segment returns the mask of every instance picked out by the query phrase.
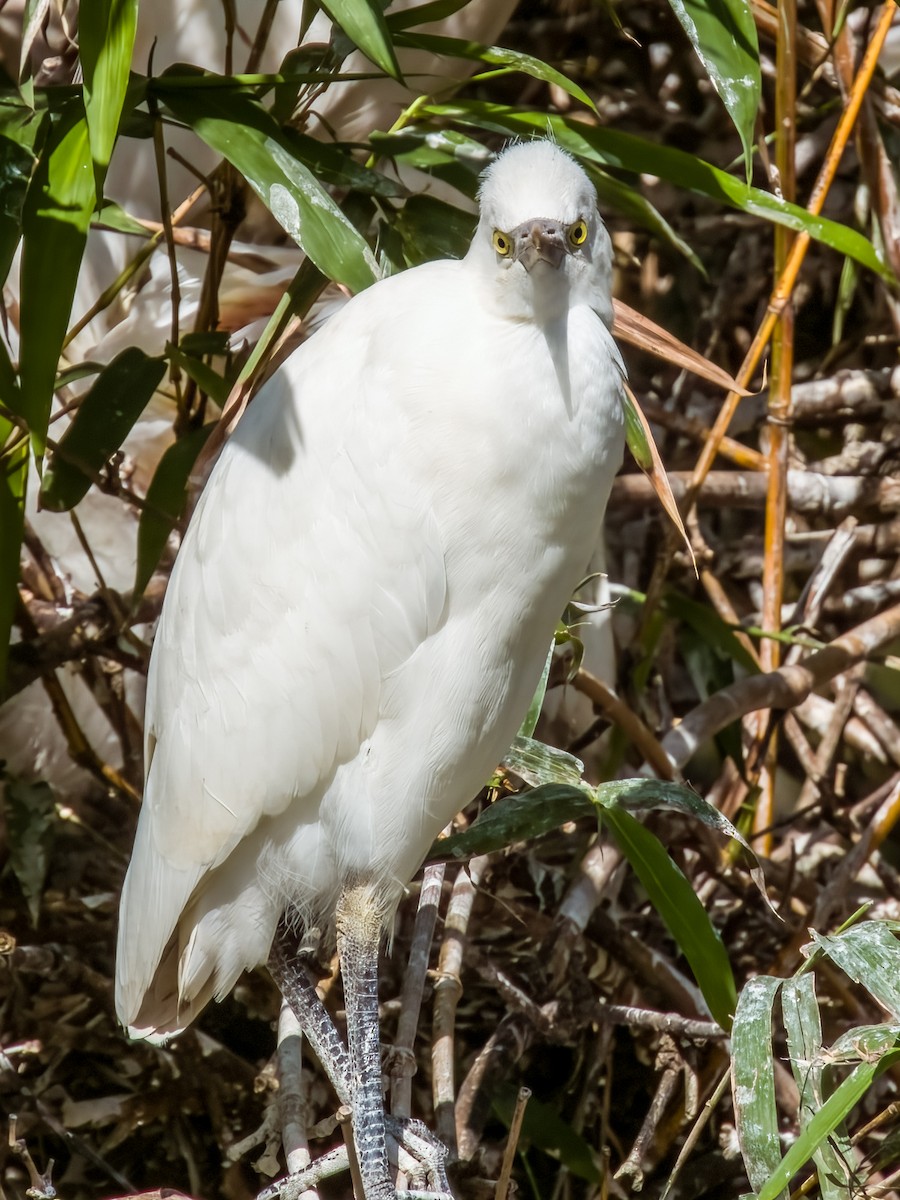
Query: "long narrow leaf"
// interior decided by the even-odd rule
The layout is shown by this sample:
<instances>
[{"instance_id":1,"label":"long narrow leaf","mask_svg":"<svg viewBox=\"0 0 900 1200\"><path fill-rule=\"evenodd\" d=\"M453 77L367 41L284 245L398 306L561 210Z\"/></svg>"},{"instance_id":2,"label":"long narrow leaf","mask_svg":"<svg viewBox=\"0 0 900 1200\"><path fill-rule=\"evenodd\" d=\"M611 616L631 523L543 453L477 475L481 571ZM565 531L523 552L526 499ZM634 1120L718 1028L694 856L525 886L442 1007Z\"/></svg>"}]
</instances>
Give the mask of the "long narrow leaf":
<instances>
[{"instance_id":1,"label":"long narrow leaf","mask_svg":"<svg viewBox=\"0 0 900 1200\"><path fill-rule=\"evenodd\" d=\"M770 976L758 976L748 981L741 992L732 1030L732 1088L736 1127L747 1175L754 1190L758 1190L772 1175L779 1163L781 1156L775 1088L772 1030L773 1005L783 980ZM771 1199L782 1191L779 1187Z\"/></svg>"},{"instance_id":2,"label":"long narrow leaf","mask_svg":"<svg viewBox=\"0 0 900 1200\"><path fill-rule=\"evenodd\" d=\"M460 58L493 66L509 67L541 81L553 84L594 111L597 107L585 91L563 74L534 56L522 52L455 38L421 33L398 33L394 36L397 45L426 51L435 55Z\"/></svg>"},{"instance_id":3,"label":"long narrow leaf","mask_svg":"<svg viewBox=\"0 0 900 1200\"><path fill-rule=\"evenodd\" d=\"M874 1079L889 1067L900 1061L900 1050L890 1052L881 1061L860 1063L841 1084L812 1118L806 1129L797 1139L763 1185L759 1187L757 1200L777 1200L795 1174L812 1156L815 1150L834 1129L845 1120L854 1107L865 1094Z\"/></svg>"},{"instance_id":4,"label":"long narrow leaf","mask_svg":"<svg viewBox=\"0 0 900 1200\"><path fill-rule=\"evenodd\" d=\"M55 511L69 510L82 499L109 458L117 451L148 403L163 377L166 367L164 358L152 358L133 345L123 351L105 367L82 401L74 419L57 446L49 469L45 472L41 493L42 507Z\"/></svg>"},{"instance_id":5,"label":"long narrow leaf","mask_svg":"<svg viewBox=\"0 0 900 1200\"><path fill-rule=\"evenodd\" d=\"M377 266L366 242L304 164L295 155L294 148L268 113L246 95L220 90L164 88L159 97L177 118L195 130L200 138L231 162L240 172L282 226L326 276L346 285L353 292L361 291L377 278Z\"/></svg>"},{"instance_id":6,"label":"long narrow leaf","mask_svg":"<svg viewBox=\"0 0 900 1200\"><path fill-rule=\"evenodd\" d=\"M553 136L560 145L578 155L603 166L623 169L637 174L648 173L737 209L798 231L806 231L813 238L852 258L890 282L896 282L890 269L869 240L853 229L822 217L814 217L802 208L748 185L705 161L669 146L662 146L626 133L550 114L480 101L457 102L422 106L422 113L476 127L519 137Z\"/></svg>"},{"instance_id":7,"label":"long narrow leaf","mask_svg":"<svg viewBox=\"0 0 900 1200\"><path fill-rule=\"evenodd\" d=\"M823 1064L817 1058L822 1047L822 1030L813 974L807 973L786 981L782 990L782 1008L791 1066L800 1094L799 1116L801 1130L805 1130L824 1102L825 1096ZM822 1200L838 1200L846 1196L849 1180L848 1157L844 1158L826 1138L813 1154ZM851 1153L848 1140L836 1128L835 1135L841 1136L843 1151Z\"/></svg>"},{"instance_id":8,"label":"long narrow leaf","mask_svg":"<svg viewBox=\"0 0 900 1200\"><path fill-rule=\"evenodd\" d=\"M688 961L713 1017L725 1030L731 1027L737 1001L736 989L730 963L720 936L710 921L705 909L685 877L653 834L621 808L614 806L603 806L602 819L610 828L620 849L627 858L680 949Z\"/></svg>"},{"instance_id":9,"label":"long narrow leaf","mask_svg":"<svg viewBox=\"0 0 900 1200\"><path fill-rule=\"evenodd\" d=\"M69 102L51 134L28 190L23 213L24 240L21 271L20 415L28 422L37 458L43 455L58 361L71 309L78 274L95 199L94 179L84 110L80 98Z\"/></svg>"},{"instance_id":10,"label":"long narrow leaf","mask_svg":"<svg viewBox=\"0 0 900 1200\"><path fill-rule=\"evenodd\" d=\"M364 54L372 62L387 74L402 82L402 76L391 39L391 35L383 14L383 5L376 0L319 0L322 8Z\"/></svg>"},{"instance_id":11,"label":"long narrow leaf","mask_svg":"<svg viewBox=\"0 0 900 1200\"><path fill-rule=\"evenodd\" d=\"M78 12L79 47L84 77L84 100L92 156L97 174L98 191L102 190L102 183L111 155L127 90L137 22L138 0L81 0Z\"/></svg>"},{"instance_id":12,"label":"long narrow leaf","mask_svg":"<svg viewBox=\"0 0 900 1200\"><path fill-rule=\"evenodd\" d=\"M761 78L757 32L751 9L745 0L669 0L672 9L687 34L711 81L732 119L742 142L747 180L751 177L755 125L761 91Z\"/></svg>"},{"instance_id":13,"label":"long narrow leaf","mask_svg":"<svg viewBox=\"0 0 900 1200\"><path fill-rule=\"evenodd\" d=\"M883 922L865 921L832 937L813 933L814 944L832 959L852 979L866 988L871 994L896 1020L900 1020L900 942Z\"/></svg>"}]
</instances>

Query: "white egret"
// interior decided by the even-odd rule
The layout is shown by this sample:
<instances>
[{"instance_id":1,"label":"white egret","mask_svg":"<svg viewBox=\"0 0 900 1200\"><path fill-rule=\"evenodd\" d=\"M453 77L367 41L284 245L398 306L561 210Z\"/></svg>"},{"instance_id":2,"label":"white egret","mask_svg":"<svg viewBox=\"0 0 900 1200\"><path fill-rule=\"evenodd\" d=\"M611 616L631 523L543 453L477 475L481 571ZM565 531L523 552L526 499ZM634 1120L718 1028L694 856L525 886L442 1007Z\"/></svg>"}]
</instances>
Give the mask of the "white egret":
<instances>
[{"instance_id":1,"label":"white egret","mask_svg":"<svg viewBox=\"0 0 900 1200\"><path fill-rule=\"evenodd\" d=\"M382 931L436 834L484 783L508 747L533 695L556 623L597 542L604 508L623 450L622 363L611 335L610 244L589 179L573 159L548 141L509 147L487 171L481 189L479 223L466 259L431 263L384 280L355 298L286 362L253 402L210 477L175 563L154 645L148 680L145 797L121 903L116 992L118 1015L134 1036L167 1037L181 1031L212 997L224 997L243 970L266 961L283 917L296 928L318 925L336 934L345 991L350 1055L329 1069L339 1091L349 1090L366 1199L394 1197L386 1152L377 1027L377 958ZM327 1055L331 1038L306 1011L314 1045Z\"/></svg>"}]
</instances>

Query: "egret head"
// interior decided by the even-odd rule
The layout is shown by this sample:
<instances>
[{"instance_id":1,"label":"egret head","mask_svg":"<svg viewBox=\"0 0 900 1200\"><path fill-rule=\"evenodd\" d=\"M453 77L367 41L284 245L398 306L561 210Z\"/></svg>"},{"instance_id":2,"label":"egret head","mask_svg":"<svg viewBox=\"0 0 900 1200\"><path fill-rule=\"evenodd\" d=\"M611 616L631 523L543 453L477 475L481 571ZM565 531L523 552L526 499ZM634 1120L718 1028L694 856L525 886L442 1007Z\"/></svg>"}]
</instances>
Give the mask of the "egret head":
<instances>
[{"instance_id":1,"label":"egret head","mask_svg":"<svg viewBox=\"0 0 900 1200\"><path fill-rule=\"evenodd\" d=\"M596 192L585 172L570 155L548 140L512 144L499 155L484 174L480 190L480 220L467 258L495 279L498 302L509 315L540 318L557 316L574 304L590 304L609 325L612 315L610 295L611 241L597 210Z\"/></svg>"}]
</instances>

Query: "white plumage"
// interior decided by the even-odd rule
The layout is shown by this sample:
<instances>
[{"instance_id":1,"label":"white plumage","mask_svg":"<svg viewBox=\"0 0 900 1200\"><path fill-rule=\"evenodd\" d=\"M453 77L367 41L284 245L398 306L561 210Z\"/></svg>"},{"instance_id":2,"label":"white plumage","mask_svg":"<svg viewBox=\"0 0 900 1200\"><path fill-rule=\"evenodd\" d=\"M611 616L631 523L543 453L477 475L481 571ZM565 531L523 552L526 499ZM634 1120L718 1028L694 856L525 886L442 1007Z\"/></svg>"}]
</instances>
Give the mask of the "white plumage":
<instances>
[{"instance_id":1,"label":"white plumage","mask_svg":"<svg viewBox=\"0 0 900 1200\"><path fill-rule=\"evenodd\" d=\"M291 357L260 393L223 452L190 524L172 575L152 655L147 698L145 798L122 900L117 971L117 1012L134 1033L166 1036L184 1027L211 996L226 994L242 970L264 961L283 911L332 925L340 891L353 880L369 879L387 918L440 828L480 789L508 747L533 695L556 623L595 546L608 493L623 450L622 363L610 334L610 245L589 180L574 160L546 141L506 149L485 175L478 228L466 259L432 263L380 282L354 299Z\"/></svg>"}]
</instances>

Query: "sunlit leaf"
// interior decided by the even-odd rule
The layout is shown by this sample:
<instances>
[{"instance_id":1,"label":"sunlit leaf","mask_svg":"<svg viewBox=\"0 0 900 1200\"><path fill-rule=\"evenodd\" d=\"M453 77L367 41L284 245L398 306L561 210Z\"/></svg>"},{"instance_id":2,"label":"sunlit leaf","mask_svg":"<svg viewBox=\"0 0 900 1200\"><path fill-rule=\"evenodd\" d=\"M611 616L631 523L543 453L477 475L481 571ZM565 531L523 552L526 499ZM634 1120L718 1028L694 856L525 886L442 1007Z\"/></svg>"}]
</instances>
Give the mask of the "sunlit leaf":
<instances>
[{"instance_id":1,"label":"sunlit leaf","mask_svg":"<svg viewBox=\"0 0 900 1200\"><path fill-rule=\"evenodd\" d=\"M601 166L657 176L685 189L710 197L718 202L809 235L845 255L849 255L890 282L895 282L892 272L870 241L858 232L842 224L811 213L768 192L756 189L703 160L670 146L661 145L618 130L552 114L474 100L422 105L421 113L500 133L526 138L551 136L565 149Z\"/></svg>"},{"instance_id":2,"label":"sunlit leaf","mask_svg":"<svg viewBox=\"0 0 900 1200\"><path fill-rule=\"evenodd\" d=\"M138 0L80 0L78 11L79 48L84 78L84 101L92 155L100 188L112 153L128 84L137 22Z\"/></svg>"},{"instance_id":3,"label":"sunlit leaf","mask_svg":"<svg viewBox=\"0 0 900 1200\"><path fill-rule=\"evenodd\" d=\"M889 1053L877 1061L860 1063L836 1089L810 1121L805 1130L799 1135L781 1161L759 1188L757 1200L777 1200L795 1174L812 1156L815 1150L847 1117L868 1090L875 1078L900 1061L900 1049Z\"/></svg>"},{"instance_id":4,"label":"sunlit leaf","mask_svg":"<svg viewBox=\"0 0 900 1200\"><path fill-rule=\"evenodd\" d=\"M781 1153L775 1087L772 1021L774 1003L783 981L771 976L757 976L747 982L740 993L732 1029L732 1091L736 1126L745 1167L752 1187L757 1190L769 1179L780 1161Z\"/></svg>"},{"instance_id":5,"label":"sunlit leaf","mask_svg":"<svg viewBox=\"0 0 900 1200\"><path fill-rule=\"evenodd\" d=\"M383 14L383 5L377 0L319 0L321 7L367 57L387 74L399 80L403 79L391 39L391 35Z\"/></svg>"},{"instance_id":6,"label":"sunlit leaf","mask_svg":"<svg viewBox=\"0 0 900 1200\"><path fill-rule=\"evenodd\" d=\"M781 1000L791 1066L800 1096L799 1114L801 1130L805 1130L813 1116L821 1109L825 1099L824 1067L817 1059L822 1048L822 1028L813 974L807 973L786 981L783 986ZM840 1139L840 1151L825 1138L813 1155L818 1173L818 1185L823 1200L840 1200L847 1195L852 1150L844 1132L838 1126L831 1135Z\"/></svg>"},{"instance_id":7,"label":"sunlit leaf","mask_svg":"<svg viewBox=\"0 0 900 1200\"><path fill-rule=\"evenodd\" d=\"M308 168L296 156L296 150L267 112L247 95L221 90L163 87L160 98L177 118L195 130L198 136L236 167L282 226L324 274L346 285L353 292L361 291L377 278L377 266L366 242Z\"/></svg>"},{"instance_id":8,"label":"sunlit leaf","mask_svg":"<svg viewBox=\"0 0 900 1200\"><path fill-rule=\"evenodd\" d=\"M866 988L880 1005L896 1019L900 1021L900 942L883 922L865 921L834 936L822 935L813 931L814 945L826 954L852 979Z\"/></svg>"},{"instance_id":9,"label":"sunlit leaf","mask_svg":"<svg viewBox=\"0 0 900 1200\"><path fill-rule=\"evenodd\" d=\"M747 180L751 178L755 125L761 91L761 77L756 26L749 4L744 0L668 0L671 6L708 74L711 81L732 119L742 142Z\"/></svg>"},{"instance_id":10,"label":"sunlit leaf","mask_svg":"<svg viewBox=\"0 0 900 1200\"><path fill-rule=\"evenodd\" d=\"M80 99L69 102L49 137L27 193L23 215L24 240L21 273L20 415L28 421L37 457L43 454L58 361L71 309L78 274L95 199L94 180L86 122Z\"/></svg>"}]
</instances>

